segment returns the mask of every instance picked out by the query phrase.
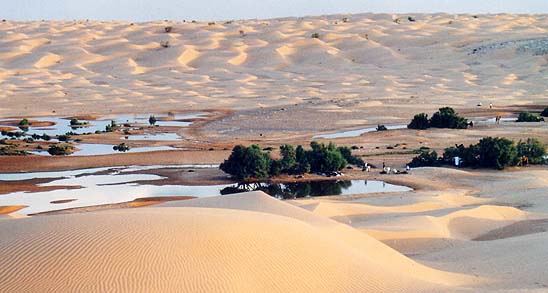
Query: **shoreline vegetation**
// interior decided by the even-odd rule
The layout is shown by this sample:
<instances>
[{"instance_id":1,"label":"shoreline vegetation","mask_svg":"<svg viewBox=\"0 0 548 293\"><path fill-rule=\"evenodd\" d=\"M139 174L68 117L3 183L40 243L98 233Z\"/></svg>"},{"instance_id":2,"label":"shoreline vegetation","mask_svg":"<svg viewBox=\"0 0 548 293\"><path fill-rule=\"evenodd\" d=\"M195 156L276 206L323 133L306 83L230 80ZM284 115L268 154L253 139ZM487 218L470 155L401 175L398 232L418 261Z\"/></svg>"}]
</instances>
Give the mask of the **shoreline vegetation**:
<instances>
[{"instance_id":1,"label":"shoreline vegetation","mask_svg":"<svg viewBox=\"0 0 548 293\"><path fill-rule=\"evenodd\" d=\"M482 139L476 144L472 144L467 147L462 144L452 147L446 148L442 156L438 156L437 151L430 151L426 150L413 159L409 164L412 167L452 165L459 167L484 168L492 168L501 170L509 166L526 166L530 164L544 164L548 163L548 159L546 155L546 145L541 143L538 139L533 138L529 138L524 141L515 142L506 138L494 137L487 137Z\"/></svg>"},{"instance_id":2,"label":"shoreline vegetation","mask_svg":"<svg viewBox=\"0 0 548 293\"><path fill-rule=\"evenodd\" d=\"M350 147L343 146L337 147L334 143L325 144L314 141L310 143L310 149L306 150L299 144L296 148L292 145L287 144L280 146L281 159L273 159L270 155L272 149L263 150L257 145L253 145L246 147L242 145L238 145L234 147L228 159L221 163L219 168L237 180L249 181L260 180L283 174L294 175L302 175L306 173L318 173L330 175L341 175L338 172L350 164L362 166L364 163L362 159L352 155L352 151Z\"/></svg>"}]
</instances>

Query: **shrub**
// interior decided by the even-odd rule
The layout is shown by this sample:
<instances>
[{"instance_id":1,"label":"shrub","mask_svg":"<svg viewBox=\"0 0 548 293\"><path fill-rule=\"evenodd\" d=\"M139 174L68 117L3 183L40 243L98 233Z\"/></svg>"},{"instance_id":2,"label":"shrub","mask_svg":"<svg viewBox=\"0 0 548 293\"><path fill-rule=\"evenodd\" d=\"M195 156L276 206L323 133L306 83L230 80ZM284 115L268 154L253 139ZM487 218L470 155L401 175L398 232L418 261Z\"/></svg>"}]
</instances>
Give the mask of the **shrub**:
<instances>
[{"instance_id":1,"label":"shrub","mask_svg":"<svg viewBox=\"0 0 548 293\"><path fill-rule=\"evenodd\" d=\"M519 113L518 117L517 122L539 122L542 120L536 114L527 112L521 112L523 113Z\"/></svg>"},{"instance_id":2,"label":"shrub","mask_svg":"<svg viewBox=\"0 0 548 293\"><path fill-rule=\"evenodd\" d=\"M536 139L532 138L528 138L525 142L520 140L517 144L517 155L519 158L526 157L531 164L541 164L546 163L546 159L544 157L546 154L546 146Z\"/></svg>"},{"instance_id":3,"label":"shrub","mask_svg":"<svg viewBox=\"0 0 548 293\"><path fill-rule=\"evenodd\" d=\"M172 27L170 26L166 26L168 27L164 27L164 32L166 33L170 33L172 31Z\"/></svg>"},{"instance_id":4,"label":"shrub","mask_svg":"<svg viewBox=\"0 0 548 293\"><path fill-rule=\"evenodd\" d=\"M425 113L418 113L420 114L416 114L412 120L408 125L407 128L412 129L425 129L429 128L429 124L428 115Z\"/></svg>"},{"instance_id":5,"label":"shrub","mask_svg":"<svg viewBox=\"0 0 548 293\"><path fill-rule=\"evenodd\" d=\"M375 129L378 131L384 131L388 130L386 126L381 124L378 124L377 128Z\"/></svg>"},{"instance_id":6,"label":"shrub","mask_svg":"<svg viewBox=\"0 0 548 293\"><path fill-rule=\"evenodd\" d=\"M154 115L150 115L149 119L148 120L150 125L153 126L154 126L157 121L156 117Z\"/></svg>"},{"instance_id":7,"label":"shrub","mask_svg":"<svg viewBox=\"0 0 548 293\"><path fill-rule=\"evenodd\" d=\"M540 116L544 117L548 117L548 107L546 108L541 112Z\"/></svg>"},{"instance_id":8,"label":"shrub","mask_svg":"<svg viewBox=\"0 0 548 293\"><path fill-rule=\"evenodd\" d=\"M64 156L68 155L72 152L74 148L72 146L68 145L60 145L56 144L54 145L50 145L48 151L49 154L53 156L63 155Z\"/></svg>"},{"instance_id":9,"label":"shrub","mask_svg":"<svg viewBox=\"0 0 548 293\"><path fill-rule=\"evenodd\" d=\"M18 124L20 126L26 126L30 125L29 121L27 121L29 120L25 118L21 120Z\"/></svg>"},{"instance_id":10,"label":"shrub","mask_svg":"<svg viewBox=\"0 0 548 293\"><path fill-rule=\"evenodd\" d=\"M360 158L353 155L352 154L351 148L345 147L338 147L337 149L341 154L346 161L348 163L353 164L358 166L362 166L364 165L364 161Z\"/></svg>"},{"instance_id":11,"label":"shrub","mask_svg":"<svg viewBox=\"0 0 548 293\"><path fill-rule=\"evenodd\" d=\"M129 144L128 146L126 143L120 143L120 144L113 146L113 150L121 152L125 152L130 150Z\"/></svg>"},{"instance_id":12,"label":"shrub","mask_svg":"<svg viewBox=\"0 0 548 293\"><path fill-rule=\"evenodd\" d=\"M412 160L409 164L410 167L416 167L433 166L437 166L438 164L438 155L436 151L431 151L433 152L421 152L419 155L412 159Z\"/></svg>"},{"instance_id":13,"label":"shrub","mask_svg":"<svg viewBox=\"0 0 548 293\"><path fill-rule=\"evenodd\" d=\"M79 126L87 125L89 123L85 121L80 121L76 118L71 118L70 123L70 124L72 127Z\"/></svg>"},{"instance_id":14,"label":"shrub","mask_svg":"<svg viewBox=\"0 0 548 293\"><path fill-rule=\"evenodd\" d=\"M319 39L320 37L319 33L312 33L311 36L311 38L314 38Z\"/></svg>"},{"instance_id":15,"label":"shrub","mask_svg":"<svg viewBox=\"0 0 548 293\"><path fill-rule=\"evenodd\" d=\"M484 167L500 169L504 169L504 167L511 165L515 165L517 162L517 156L518 152L513 142L505 138L492 137L488 137L480 140L477 151L478 151L478 162L480 167Z\"/></svg>"},{"instance_id":16,"label":"shrub","mask_svg":"<svg viewBox=\"0 0 548 293\"><path fill-rule=\"evenodd\" d=\"M231 175L238 180L247 180L252 178L261 179L267 178L270 170L270 159L266 153L263 153L257 145L253 145L249 147L245 147L240 145L234 147L231 154L228 159L223 162L220 166L221 170Z\"/></svg>"},{"instance_id":17,"label":"shrub","mask_svg":"<svg viewBox=\"0 0 548 293\"><path fill-rule=\"evenodd\" d=\"M434 113L432 117L429 122L430 127L441 128L466 129L468 126L468 122L465 118L458 116L456 112L452 108L448 107L443 107L445 108L440 108L438 112Z\"/></svg>"}]
</instances>

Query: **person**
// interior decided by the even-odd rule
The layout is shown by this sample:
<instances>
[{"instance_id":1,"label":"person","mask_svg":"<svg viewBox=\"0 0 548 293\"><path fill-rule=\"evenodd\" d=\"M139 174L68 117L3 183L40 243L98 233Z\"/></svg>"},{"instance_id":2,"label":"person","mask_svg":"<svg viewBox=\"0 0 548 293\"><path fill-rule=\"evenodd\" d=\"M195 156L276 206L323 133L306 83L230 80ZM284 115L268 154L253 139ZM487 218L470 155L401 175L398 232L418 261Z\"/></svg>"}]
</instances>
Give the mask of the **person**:
<instances>
[{"instance_id":1,"label":"person","mask_svg":"<svg viewBox=\"0 0 548 293\"><path fill-rule=\"evenodd\" d=\"M491 102L489 105L490 110L491 108L492 110L493 105Z\"/></svg>"},{"instance_id":2,"label":"person","mask_svg":"<svg viewBox=\"0 0 548 293\"><path fill-rule=\"evenodd\" d=\"M386 167L384 160L382 165L383 167L383 171Z\"/></svg>"},{"instance_id":3,"label":"person","mask_svg":"<svg viewBox=\"0 0 548 293\"><path fill-rule=\"evenodd\" d=\"M370 172L371 168L371 166L367 166L367 172Z\"/></svg>"},{"instance_id":4,"label":"person","mask_svg":"<svg viewBox=\"0 0 548 293\"><path fill-rule=\"evenodd\" d=\"M406 171L409 172L410 170L410 166L408 165L406 165Z\"/></svg>"}]
</instances>

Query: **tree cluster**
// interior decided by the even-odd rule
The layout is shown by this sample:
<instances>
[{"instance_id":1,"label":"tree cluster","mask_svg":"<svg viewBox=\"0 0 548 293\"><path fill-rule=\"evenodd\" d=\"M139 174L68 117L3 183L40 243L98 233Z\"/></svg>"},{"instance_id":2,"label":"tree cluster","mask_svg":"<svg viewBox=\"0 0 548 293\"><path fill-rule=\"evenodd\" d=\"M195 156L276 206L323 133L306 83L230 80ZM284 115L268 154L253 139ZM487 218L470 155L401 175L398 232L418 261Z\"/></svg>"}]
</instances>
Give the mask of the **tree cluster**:
<instances>
[{"instance_id":1,"label":"tree cluster","mask_svg":"<svg viewBox=\"0 0 548 293\"><path fill-rule=\"evenodd\" d=\"M428 115L426 113L422 113L416 114L412 120L407 127L410 129L426 129L431 127L438 128L466 129L468 126L468 120L465 118L458 115L455 110L449 107L440 108L438 112L434 113L430 119L428 119Z\"/></svg>"},{"instance_id":2,"label":"tree cluster","mask_svg":"<svg viewBox=\"0 0 548 293\"><path fill-rule=\"evenodd\" d=\"M302 174L312 172L324 173L328 174L343 169L348 163L359 165L363 164L362 160L352 155L350 147L337 147L331 143L327 145L322 143L312 142L310 145L310 149L306 150L300 145L295 148L293 145L286 144L280 147L280 154L281 158L277 160L271 158L268 152L263 151L258 145L252 145L248 147L240 145L234 147L230 156L220 166L221 170L231 175L238 180L263 179L282 174Z\"/></svg>"},{"instance_id":3,"label":"tree cluster","mask_svg":"<svg viewBox=\"0 0 548 293\"><path fill-rule=\"evenodd\" d=\"M526 164L542 164L546 163L546 146L534 138L530 138L524 141L515 142L505 138L494 137L487 137L482 139L476 144L472 144L467 147L461 144L446 149L441 157L434 151L430 152L426 151L413 158L409 165L412 167L431 166L437 166L445 164L452 164L455 157L460 157L460 166L467 167L473 167L503 169L508 166L512 166Z\"/></svg>"}]
</instances>

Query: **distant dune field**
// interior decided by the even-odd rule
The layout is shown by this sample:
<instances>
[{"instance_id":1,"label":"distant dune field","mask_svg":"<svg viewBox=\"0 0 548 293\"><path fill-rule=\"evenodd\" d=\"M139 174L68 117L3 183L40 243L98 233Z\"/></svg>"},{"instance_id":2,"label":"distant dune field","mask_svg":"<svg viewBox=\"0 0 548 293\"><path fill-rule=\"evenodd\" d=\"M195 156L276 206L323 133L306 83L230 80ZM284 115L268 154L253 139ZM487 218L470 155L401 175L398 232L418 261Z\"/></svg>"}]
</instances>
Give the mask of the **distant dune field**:
<instances>
[{"instance_id":1,"label":"distant dune field","mask_svg":"<svg viewBox=\"0 0 548 293\"><path fill-rule=\"evenodd\" d=\"M143 23L78 21L56 22L0 22L0 116L64 114L122 112L147 112L152 105L158 111L215 108L238 109L342 100L354 109L366 110L371 107L434 108L438 105L473 106L480 100L493 100L498 105L537 103L547 104L548 15L474 15L422 14L407 15L361 14L207 23L197 23L177 21Z\"/></svg>"}]
</instances>

